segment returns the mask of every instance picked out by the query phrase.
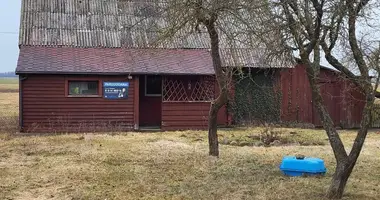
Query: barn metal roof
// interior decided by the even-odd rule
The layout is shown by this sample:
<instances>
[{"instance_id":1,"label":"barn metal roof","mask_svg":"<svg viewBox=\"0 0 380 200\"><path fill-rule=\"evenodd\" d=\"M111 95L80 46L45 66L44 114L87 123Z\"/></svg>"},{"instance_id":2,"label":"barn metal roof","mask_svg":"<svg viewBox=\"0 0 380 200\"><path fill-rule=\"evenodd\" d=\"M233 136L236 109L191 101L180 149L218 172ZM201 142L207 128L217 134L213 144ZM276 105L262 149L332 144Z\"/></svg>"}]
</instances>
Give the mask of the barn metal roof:
<instances>
[{"instance_id":1,"label":"barn metal roof","mask_svg":"<svg viewBox=\"0 0 380 200\"><path fill-rule=\"evenodd\" d=\"M44 52L46 48L53 48L62 55L66 55L69 48L75 52L84 52L83 48L88 48L98 52L120 52L127 53L145 51L149 54L148 49L165 49L160 56L168 55L174 49L191 49L195 52L206 52L210 47L209 35L203 27L200 32L190 33L190 27L185 27L175 35L159 43L156 42L168 25L167 20L159 12L163 6L161 1L133 0L66 0L62 1L50 0L22 0L20 31L19 42L21 54L31 55L29 46L35 46L34 50ZM286 68L292 66L277 65L265 66L263 61L266 53L261 49L254 49L246 44L248 36L238 32L239 40L230 39L222 30L220 34L220 50L223 66L269 68ZM41 71L41 67L36 65L21 66L27 63L25 58L20 57L18 70ZM224 23L223 27L233 32L236 28L228 17L220 17L220 23ZM143 71L151 73L156 73L158 69L140 67L143 69L132 69L136 71ZM77 72L90 71L83 65L78 65L84 67L83 69L75 68ZM199 58L190 56L185 60ZM199 67L195 67L201 71L193 73L204 73ZM47 55L44 59L49 59L51 55ZM165 71L167 67L163 66L161 70ZM128 51L124 49L137 49ZM62 46L68 49L60 49ZM102 47L106 50L98 50ZM207 70L213 66L209 65ZM33 62L30 57L29 62ZM179 67L178 71L183 70ZM203 62L195 60L194 62ZM96 55L102 56L100 53Z\"/></svg>"},{"instance_id":2,"label":"barn metal roof","mask_svg":"<svg viewBox=\"0 0 380 200\"><path fill-rule=\"evenodd\" d=\"M177 74L210 75L214 74L211 57L208 50L200 49L184 50L186 49L136 49L114 48L82 48L60 47L39 47L25 46L20 48L20 53L16 73L20 74L27 73L62 74Z\"/></svg>"},{"instance_id":3,"label":"barn metal roof","mask_svg":"<svg viewBox=\"0 0 380 200\"><path fill-rule=\"evenodd\" d=\"M162 31L169 26L166 18L162 16L164 5L161 1L133 0L66 0L62 1L52 0L22 0L20 35L19 45L26 45L66 46L77 47L92 47L115 48L121 47L132 48L209 48L209 38L207 33L204 29L199 33L189 34L189 30L180 32L169 40L155 44L159 36L162 36ZM227 47L227 40L225 36L221 36L221 46ZM183 29L190 30L190 26Z\"/></svg>"}]
</instances>

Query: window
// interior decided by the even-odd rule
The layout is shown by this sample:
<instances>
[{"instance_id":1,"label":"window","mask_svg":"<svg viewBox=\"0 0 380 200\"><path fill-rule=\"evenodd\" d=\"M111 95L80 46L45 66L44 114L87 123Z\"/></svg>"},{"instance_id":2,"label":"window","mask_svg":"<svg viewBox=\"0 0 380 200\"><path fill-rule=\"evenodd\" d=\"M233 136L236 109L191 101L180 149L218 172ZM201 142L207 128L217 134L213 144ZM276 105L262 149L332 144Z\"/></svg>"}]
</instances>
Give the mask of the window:
<instances>
[{"instance_id":1,"label":"window","mask_svg":"<svg viewBox=\"0 0 380 200\"><path fill-rule=\"evenodd\" d=\"M163 80L163 98L162 98L164 102L208 102L212 101L215 97L215 81L214 77L210 76L165 76Z\"/></svg>"},{"instance_id":2,"label":"window","mask_svg":"<svg viewBox=\"0 0 380 200\"><path fill-rule=\"evenodd\" d=\"M162 92L162 80L161 76L150 75L146 75L148 76L145 76L145 95L148 96L161 96Z\"/></svg>"},{"instance_id":3,"label":"window","mask_svg":"<svg viewBox=\"0 0 380 200\"><path fill-rule=\"evenodd\" d=\"M90 96L95 95L99 95L99 82L97 81L69 81L69 92L68 94L72 96L86 96L86 95Z\"/></svg>"}]
</instances>

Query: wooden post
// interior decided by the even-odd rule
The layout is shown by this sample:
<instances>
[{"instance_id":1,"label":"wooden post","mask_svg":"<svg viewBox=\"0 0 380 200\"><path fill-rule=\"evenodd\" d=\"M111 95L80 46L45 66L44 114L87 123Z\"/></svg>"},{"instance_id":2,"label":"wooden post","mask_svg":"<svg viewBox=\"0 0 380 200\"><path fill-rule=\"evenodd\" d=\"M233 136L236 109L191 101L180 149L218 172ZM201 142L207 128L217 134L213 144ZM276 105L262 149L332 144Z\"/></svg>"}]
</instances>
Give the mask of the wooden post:
<instances>
[{"instance_id":1,"label":"wooden post","mask_svg":"<svg viewBox=\"0 0 380 200\"><path fill-rule=\"evenodd\" d=\"M133 80L134 82L134 129L137 130L139 129L139 93L139 76L135 76Z\"/></svg>"}]
</instances>

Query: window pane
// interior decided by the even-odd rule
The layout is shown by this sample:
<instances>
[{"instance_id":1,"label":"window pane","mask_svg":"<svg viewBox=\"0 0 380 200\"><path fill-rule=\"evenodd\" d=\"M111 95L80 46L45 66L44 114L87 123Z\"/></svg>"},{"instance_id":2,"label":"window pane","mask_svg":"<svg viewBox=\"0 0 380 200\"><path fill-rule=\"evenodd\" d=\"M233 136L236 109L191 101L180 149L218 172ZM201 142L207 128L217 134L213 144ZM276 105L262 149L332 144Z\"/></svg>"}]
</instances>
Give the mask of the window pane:
<instances>
[{"instance_id":1,"label":"window pane","mask_svg":"<svg viewBox=\"0 0 380 200\"><path fill-rule=\"evenodd\" d=\"M98 95L98 81L69 81L69 95Z\"/></svg>"},{"instance_id":2,"label":"window pane","mask_svg":"<svg viewBox=\"0 0 380 200\"><path fill-rule=\"evenodd\" d=\"M149 95L157 95L157 96L161 95L162 85L162 81L161 76L146 76L146 94Z\"/></svg>"}]
</instances>

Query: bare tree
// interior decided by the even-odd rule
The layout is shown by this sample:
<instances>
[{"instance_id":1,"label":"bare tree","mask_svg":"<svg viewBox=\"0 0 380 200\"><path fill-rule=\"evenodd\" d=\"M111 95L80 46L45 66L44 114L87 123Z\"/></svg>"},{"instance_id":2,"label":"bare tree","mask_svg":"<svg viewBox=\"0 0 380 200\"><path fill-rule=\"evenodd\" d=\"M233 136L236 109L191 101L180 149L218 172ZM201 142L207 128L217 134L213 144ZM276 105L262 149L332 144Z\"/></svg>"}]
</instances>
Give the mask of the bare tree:
<instances>
[{"instance_id":1,"label":"bare tree","mask_svg":"<svg viewBox=\"0 0 380 200\"><path fill-rule=\"evenodd\" d=\"M288 60L283 58L288 58L290 54L288 50L284 51L281 50L274 52L275 46L281 45L283 41L277 41L275 35L282 33L278 31L269 36L263 27L272 20L268 14L269 9L267 0L164 0L160 6L160 13L163 13L167 25L161 30L160 38L156 41L159 43L167 39L176 38L182 38L190 35L194 36L197 35L202 38L207 35L212 58L215 75L219 88L219 96L212 102L210 110L208 124L209 154L213 156L219 156L219 152L217 130L217 116L218 112L228 101L229 89L234 69L244 67L250 67L238 61L242 53L239 49L244 49L245 52L252 52L244 57L250 57L254 51L256 61L262 65L270 66L271 64L280 65L289 64ZM226 49L229 49L229 55L236 61L229 67L223 66L221 52ZM266 46L270 45L273 48L264 48L263 41L265 41ZM256 27L253 32L251 27ZM258 30L264 30L260 33Z\"/></svg>"},{"instance_id":2,"label":"bare tree","mask_svg":"<svg viewBox=\"0 0 380 200\"><path fill-rule=\"evenodd\" d=\"M365 17L363 10L368 9L370 0L263 0L259 1L245 0L236 1L228 0L185 0L177 1L171 0L166 7L170 26L165 34L174 35L178 33L195 31L201 33L205 30L209 37L214 69L220 90L219 96L212 104L209 116L209 139L210 155L219 156L216 121L218 110L227 102L228 92L228 77L222 67L220 52L220 39L221 33L226 33L235 42L253 47L262 48L267 55L266 63L273 63L284 58L291 61L295 51L298 53L302 62L306 68L312 92L313 102L328 136L336 161L336 168L328 194L328 198L341 198L348 179L360 154L371 123L371 109L374 103L374 92L371 82L369 62L366 58L364 49L360 45L360 39L357 35L356 27L359 20ZM348 154L339 135L324 103L320 90L319 81L321 59L323 55L329 64L341 72L344 77L353 81L365 94L365 104L360 127L351 150ZM353 62L360 75L355 74L343 61L340 56L334 54L342 49L349 49ZM228 19L229 25L221 22L221 18ZM235 30L228 29L230 24L234 25Z\"/></svg>"},{"instance_id":3,"label":"bare tree","mask_svg":"<svg viewBox=\"0 0 380 200\"><path fill-rule=\"evenodd\" d=\"M369 62L365 55L363 48L360 47L359 40L357 33L357 24L360 18L364 17L363 10L369 7L370 0L275 0L270 2L270 13L273 25L268 25L265 30L270 31L281 29L280 34L277 35L279 41L285 41L282 48L287 49L292 49L298 53L302 62L306 67L307 72L312 92L313 103L318 112L324 128L327 134L336 159L336 169L327 195L330 198L342 198L343 193L348 179L356 163L362 149L369 128L371 124L371 110L373 106L375 97L373 88L371 82ZM325 105L320 91L319 80L320 66L322 53L329 64L341 72L345 78L349 78L362 90L365 95L365 105L359 130L356 137L351 151L347 153L344 145L338 133ZM346 64L345 66L339 56L334 55L341 48L348 48L354 64L359 71L359 75L354 74Z\"/></svg>"},{"instance_id":4,"label":"bare tree","mask_svg":"<svg viewBox=\"0 0 380 200\"><path fill-rule=\"evenodd\" d=\"M217 117L218 111L228 102L229 86L231 79L231 70L222 66L221 51L220 46L231 48L242 48L242 44L247 46L249 38L243 30L244 24L238 24L233 22L239 20L233 13L238 13L245 9L247 3L242 1L228 0L209 0L205 1L199 0L169 0L163 7L162 13L165 13L168 24L161 36L163 38L174 38L182 35L207 33L215 75L219 88L219 96L212 102L209 114L208 125L209 154L213 156L219 156L219 148L217 132ZM223 44L221 44L221 37L223 37Z\"/></svg>"}]
</instances>

